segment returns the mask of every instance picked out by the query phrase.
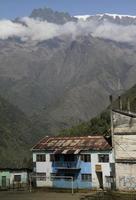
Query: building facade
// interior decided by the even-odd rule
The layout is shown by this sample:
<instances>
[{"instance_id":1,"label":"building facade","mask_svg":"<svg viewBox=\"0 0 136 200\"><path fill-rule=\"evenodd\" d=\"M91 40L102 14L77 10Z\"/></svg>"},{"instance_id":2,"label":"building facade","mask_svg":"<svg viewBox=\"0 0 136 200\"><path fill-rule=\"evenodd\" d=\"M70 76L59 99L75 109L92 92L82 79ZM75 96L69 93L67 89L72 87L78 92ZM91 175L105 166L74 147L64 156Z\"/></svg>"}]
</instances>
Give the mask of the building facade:
<instances>
[{"instance_id":1,"label":"building facade","mask_svg":"<svg viewBox=\"0 0 136 200\"><path fill-rule=\"evenodd\" d=\"M118 110L113 110L112 112L113 126L113 145L115 156L115 164L116 184L116 189L121 190L136 190L136 114L130 112L126 112Z\"/></svg>"},{"instance_id":2,"label":"building facade","mask_svg":"<svg viewBox=\"0 0 136 200\"><path fill-rule=\"evenodd\" d=\"M24 187L28 186L29 182L29 176L30 170L28 169L22 169L24 168L20 169L6 168L1 168L0 171L0 189L10 189L14 188L13 189L17 188Z\"/></svg>"},{"instance_id":3,"label":"building facade","mask_svg":"<svg viewBox=\"0 0 136 200\"><path fill-rule=\"evenodd\" d=\"M32 151L33 153L33 169L35 174L36 180L36 187L50 187L67 188L71 188L71 184L73 184L73 187L81 189L83 188L88 189L107 188L111 188L113 183L111 180L113 180L114 167L114 163L111 145L108 142L104 137L100 136L88 136L84 137L46 137L33 147Z\"/></svg>"}]
</instances>

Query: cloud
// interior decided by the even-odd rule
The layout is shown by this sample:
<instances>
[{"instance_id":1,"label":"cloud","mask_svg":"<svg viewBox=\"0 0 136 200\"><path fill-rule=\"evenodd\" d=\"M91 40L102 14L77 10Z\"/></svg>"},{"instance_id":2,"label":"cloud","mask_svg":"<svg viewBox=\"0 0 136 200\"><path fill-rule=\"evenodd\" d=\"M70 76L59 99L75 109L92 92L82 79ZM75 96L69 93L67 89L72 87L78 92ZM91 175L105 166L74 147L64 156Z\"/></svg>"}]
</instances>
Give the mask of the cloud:
<instances>
[{"instance_id":1,"label":"cloud","mask_svg":"<svg viewBox=\"0 0 136 200\"><path fill-rule=\"evenodd\" d=\"M108 39L109 39L119 42L136 42L136 25L122 26L124 25L118 25L111 23L106 22L106 23L95 28L95 30L93 30L92 36L97 37Z\"/></svg>"},{"instance_id":2,"label":"cloud","mask_svg":"<svg viewBox=\"0 0 136 200\"><path fill-rule=\"evenodd\" d=\"M11 22L13 21L7 20L1 20L0 23L0 39L8 39L9 37L13 37L17 36L22 37L23 34L24 36L27 31L27 28L26 27L21 25L21 24Z\"/></svg>"},{"instance_id":3,"label":"cloud","mask_svg":"<svg viewBox=\"0 0 136 200\"><path fill-rule=\"evenodd\" d=\"M59 25L47 22L48 21L41 21L37 19L37 20L27 17L21 19L21 23L15 22L8 20L0 20L0 39L7 39L13 37L18 37L23 41L41 41L64 35L71 35L72 39L79 35L86 35L90 34L94 37L109 39L119 42L134 42L136 37L136 25L125 26L121 25L114 24L107 21L104 22L100 24L92 20L88 21L68 22L67 23L63 25Z\"/></svg>"}]
</instances>

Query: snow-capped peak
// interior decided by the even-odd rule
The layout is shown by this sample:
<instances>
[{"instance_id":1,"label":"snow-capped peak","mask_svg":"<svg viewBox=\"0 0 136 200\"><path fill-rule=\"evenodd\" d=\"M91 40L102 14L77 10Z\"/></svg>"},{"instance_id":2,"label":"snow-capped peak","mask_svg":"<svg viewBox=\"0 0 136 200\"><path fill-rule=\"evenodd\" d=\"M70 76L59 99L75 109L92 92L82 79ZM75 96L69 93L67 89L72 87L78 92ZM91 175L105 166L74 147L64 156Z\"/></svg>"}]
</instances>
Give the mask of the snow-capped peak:
<instances>
[{"instance_id":1,"label":"snow-capped peak","mask_svg":"<svg viewBox=\"0 0 136 200\"><path fill-rule=\"evenodd\" d=\"M92 15L78 15L74 16L74 17L80 20L82 20L86 21L87 19L88 18Z\"/></svg>"},{"instance_id":2,"label":"snow-capped peak","mask_svg":"<svg viewBox=\"0 0 136 200\"><path fill-rule=\"evenodd\" d=\"M114 19L118 18L117 17L121 19L123 18L127 18L125 17L136 19L136 16L132 15L127 15L123 14L125 15L117 14L103 13L103 14L89 15L79 15L73 16L76 18L80 20L86 21L89 17L92 17L97 16L101 18L103 18L105 16L109 16L113 18Z\"/></svg>"},{"instance_id":3,"label":"snow-capped peak","mask_svg":"<svg viewBox=\"0 0 136 200\"><path fill-rule=\"evenodd\" d=\"M136 16L132 15L127 15L115 14L105 13L103 14L99 14L95 15L98 16L102 17L106 15L114 18L115 20L117 16L118 17L121 19L125 17L134 18L135 20Z\"/></svg>"}]
</instances>

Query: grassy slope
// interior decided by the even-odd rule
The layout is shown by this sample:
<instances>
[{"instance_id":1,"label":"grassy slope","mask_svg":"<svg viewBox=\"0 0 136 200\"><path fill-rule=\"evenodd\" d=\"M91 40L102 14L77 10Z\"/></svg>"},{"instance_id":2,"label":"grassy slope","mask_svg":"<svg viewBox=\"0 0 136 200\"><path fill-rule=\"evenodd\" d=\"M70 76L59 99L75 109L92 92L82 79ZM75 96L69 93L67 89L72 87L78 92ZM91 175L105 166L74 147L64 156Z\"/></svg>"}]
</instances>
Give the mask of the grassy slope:
<instances>
[{"instance_id":1,"label":"grassy slope","mask_svg":"<svg viewBox=\"0 0 136 200\"><path fill-rule=\"evenodd\" d=\"M60 135L67 135L71 136L82 135L98 135L96 134L109 135L110 133L110 116L109 109L107 109L107 110L101 113L101 114L87 122L80 123L79 125L71 127L70 129L65 129L60 132ZM121 96L123 106L123 110L127 110L127 104L129 98L130 106L130 111L135 112L136 112L136 85L135 85ZM113 104L113 108L119 109L119 104L117 99Z\"/></svg>"},{"instance_id":2,"label":"grassy slope","mask_svg":"<svg viewBox=\"0 0 136 200\"><path fill-rule=\"evenodd\" d=\"M26 118L25 114L21 112L18 108L12 105L7 101L1 97L0 98L0 167L26 167L30 158L31 152L30 154L30 149L35 142L43 136L41 135L36 130L32 125L31 121Z\"/></svg>"}]
</instances>

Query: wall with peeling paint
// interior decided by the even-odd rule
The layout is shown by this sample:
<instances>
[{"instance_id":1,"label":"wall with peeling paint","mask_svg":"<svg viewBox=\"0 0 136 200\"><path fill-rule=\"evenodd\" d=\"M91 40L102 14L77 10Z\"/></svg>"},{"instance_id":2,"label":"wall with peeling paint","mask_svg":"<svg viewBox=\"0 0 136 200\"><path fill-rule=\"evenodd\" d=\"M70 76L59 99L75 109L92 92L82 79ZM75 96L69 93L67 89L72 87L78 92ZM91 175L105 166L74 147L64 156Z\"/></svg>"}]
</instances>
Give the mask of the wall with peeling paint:
<instances>
[{"instance_id":1,"label":"wall with peeling paint","mask_svg":"<svg viewBox=\"0 0 136 200\"><path fill-rule=\"evenodd\" d=\"M113 144L115 156L115 160L116 178L116 188L120 190L136 190L136 115L132 113L128 112L119 111L114 111L113 114Z\"/></svg>"}]
</instances>

